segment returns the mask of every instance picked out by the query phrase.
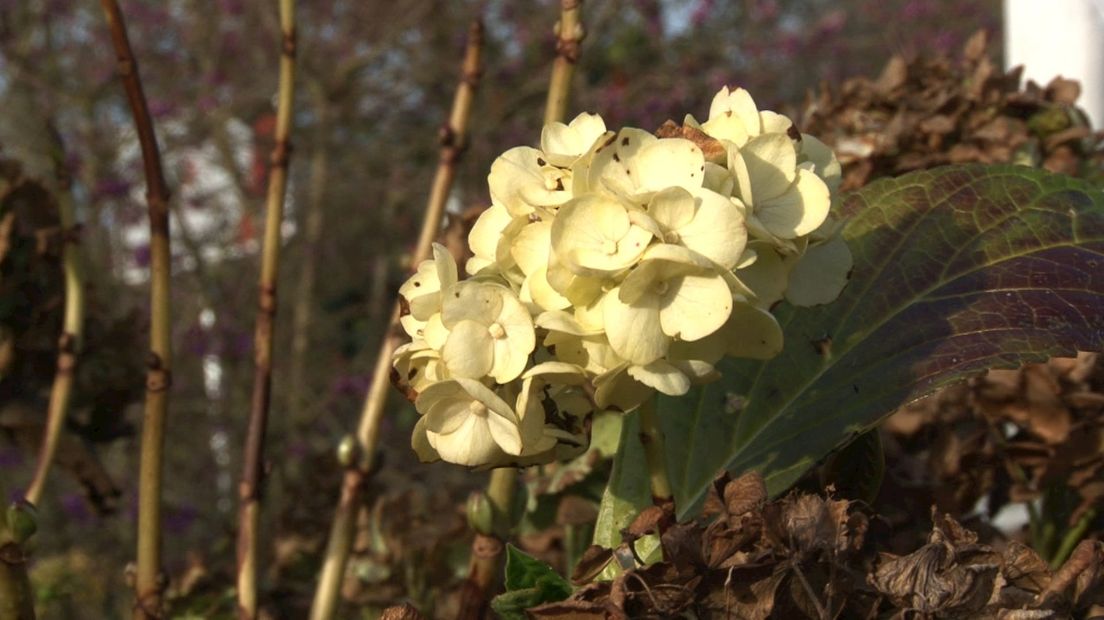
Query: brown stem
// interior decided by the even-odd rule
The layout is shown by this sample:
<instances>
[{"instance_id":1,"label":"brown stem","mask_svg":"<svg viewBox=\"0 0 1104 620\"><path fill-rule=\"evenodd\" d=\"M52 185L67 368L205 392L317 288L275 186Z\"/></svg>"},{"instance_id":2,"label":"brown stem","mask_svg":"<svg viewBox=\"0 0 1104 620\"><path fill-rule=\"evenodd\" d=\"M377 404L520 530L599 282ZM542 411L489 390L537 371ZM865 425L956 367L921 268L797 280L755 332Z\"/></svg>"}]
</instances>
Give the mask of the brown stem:
<instances>
[{"instance_id":1,"label":"brown stem","mask_svg":"<svg viewBox=\"0 0 1104 620\"><path fill-rule=\"evenodd\" d=\"M556 44L557 57L554 61L545 110L545 123L562 122L565 116L570 95L572 77L580 52L580 44L584 35L581 17L582 0L561 0L561 19L556 25L555 33L557 37Z\"/></svg>"},{"instance_id":2,"label":"brown stem","mask_svg":"<svg viewBox=\"0 0 1104 620\"><path fill-rule=\"evenodd\" d=\"M493 526L491 532L476 531L472 544L469 565L469 574L461 589L459 609L456 616L457 620L478 620L485 616L489 599L500 578L503 558L504 544L512 527L512 506L518 482L517 470L510 468L492 469L486 497L490 504Z\"/></svg>"},{"instance_id":3,"label":"brown stem","mask_svg":"<svg viewBox=\"0 0 1104 620\"><path fill-rule=\"evenodd\" d=\"M239 619L250 620L257 617L257 578L260 505L264 476L264 445L271 393L272 359L274 323L277 307L277 285L281 228L291 147L290 140L294 98L295 56L296 37L295 28L294 0L280 0L279 8L282 37L275 145L272 153L266 207L266 221L259 288L260 292L254 344L255 350L255 370L249 423L247 432L242 479L239 489L240 501L237 552L238 575L237 584Z\"/></svg>"},{"instance_id":4,"label":"brown stem","mask_svg":"<svg viewBox=\"0 0 1104 620\"><path fill-rule=\"evenodd\" d=\"M34 620L35 616L33 590L29 581L26 567L27 558L22 546L14 542L2 542L0 546L0 620Z\"/></svg>"},{"instance_id":5,"label":"brown stem","mask_svg":"<svg viewBox=\"0 0 1104 620\"><path fill-rule=\"evenodd\" d=\"M439 163L425 211L423 225L411 264L415 266L430 256L433 242L439 231L446 201L455 175L456 165L466 146L466 134L473 96L481 73L483 30L481 22L477 21L470 26L462 69L462 78L455 94L449 122L441 129ZM351 504L359 504L359 494L369 467L374 459L378 442L379 426L390 385L391 357L400 340L398 334L399 306L396 300L376 360L376 364L356 435L361 452L359 464L361 483L353 486ZM327 620L333 617L353 535L355 513L343 515L340 505L331 528L330 538L311 613L311 620Z\"/></svg>"},{"instance_id":6,"label":"brown stem","mask_svg":"<svg viewBox=\"0 0 1104 620\"><path fill-rule=\"evenodd\" d=\"M25 499L32 504L38 505L51 466L53 462L71 398L78 353L83 334L84 312L84 289L83 274L77 246L78 237L71 191L71 180L64 164L64 150L60 136L50 123L56 150L55 165L58 187L58 205L62 234L63 252L62 256L65 279L65 304L62 334L59 338L56 370L49 401L46 426L33 478L25 494Z\"/></svg>"},{"instance_id":7,"label":"brown stem","mask_svg":"<svg viewBox=\"0 0 1104 620\"><path fill-rule=\"evenodd\" d=\"M334 617L339 600L338 595L354 537L357 512L361 504L361 492L365 477L364 473L354 464L346 468L343 478L339 502L335 510L332 526L317 587L310 614L311 620L329 619Z\"/></svg>"},{"instance_id":8,"label":"brown stem","mask_svg":"<svg viewBox=\"0 0 1104 620\"><path fill-rule=\"evenodd\" d=\"M146 194L150 224L151 285L150 353L147 361L146 396L142 431L139 488L137 566L135 579L136 599L134 617L140 619L161 618L163 580L161 570L161 491L164 426L168 405L168 391L171 381L170 305L170 247L168 202L170 195L163 173L158 145L123 16L116 0L100 0L109 26L121 77L135 123L141 150L147 187Z\"/></svg>"}]
</instances>

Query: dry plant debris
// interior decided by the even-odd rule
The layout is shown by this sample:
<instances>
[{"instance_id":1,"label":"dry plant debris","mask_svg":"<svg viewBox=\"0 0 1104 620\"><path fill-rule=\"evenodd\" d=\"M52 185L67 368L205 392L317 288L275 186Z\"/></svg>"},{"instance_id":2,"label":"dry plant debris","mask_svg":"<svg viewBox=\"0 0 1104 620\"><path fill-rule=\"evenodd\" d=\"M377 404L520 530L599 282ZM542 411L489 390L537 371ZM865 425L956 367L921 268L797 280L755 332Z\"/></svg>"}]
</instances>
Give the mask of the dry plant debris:
<instances>
[{"instance_id":1,"label":"dry plant debris","mask_svg":"<svg viewBox=\"0 0 1104 620\"><path fill-rule=\"evenodd\" d=\"M759 474L750 473L734 480L727 476L717 478L703 516L686 523L675 523L672 505L649 508L624 531L626 541L618 551L591 547L573 578L583 581L608 562L623 562L632 556L631 542L647 534L659 534L664 560L646 567L631 565L612 581L585 584L570 599L529 609L532 618L565 620L569 618L667 618L687 614L699 618L1056 618L1079 617L1104 599L1104 543L1084 540L1065 564L1054 572L1032 549L1015 542L1000 548L979 543L977 535L948 515L932 510L932 527L926 543L911 554L897 555L876 552L888 531L883 522L859 503L827 496L794 493L769 502Z\"/></svg>"},{"instance_id":2,"label":"dry plant debris","mask_svg":"<svg viewBox=\"0 0 1104 620\"><path fill-rule=\"evenodd\" d=\"M818 136L835 151L844 169L843 191L856 189L875 179L946 164L1017 162L1075 176L1099 176L1101 135L1092 131L1083 113L1073 105L1081 91L1078 82L1057 78L1044 87L1029 82L1021 91L1021 70L1003 71L989 58L986 33L980 31L969 40L958 60L922 57L910 60L894 55L876 80L864 77L849 79L837 88L826 84L806 98L801 130Z\"/></svg>"}]
</instances>

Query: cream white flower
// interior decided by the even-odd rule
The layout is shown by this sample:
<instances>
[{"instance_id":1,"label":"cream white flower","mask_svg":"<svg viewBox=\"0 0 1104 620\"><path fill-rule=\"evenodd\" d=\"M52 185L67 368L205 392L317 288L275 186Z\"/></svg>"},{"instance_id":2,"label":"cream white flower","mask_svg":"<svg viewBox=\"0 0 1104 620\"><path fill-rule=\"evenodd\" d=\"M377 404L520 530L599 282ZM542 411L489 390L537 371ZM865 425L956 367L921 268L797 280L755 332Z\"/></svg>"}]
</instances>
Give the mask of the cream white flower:
<instances>
[{"instance_id":1,"label":"cream white flower","mask_svg":"<svg viewBox=\"0 0 1104 620\"><path fill-rule=\"evenodd\" d=\"M474 256L466 262L465 271L470 275L474 275L489 267L495 267L498 257L498 249L504 232L514 219L503 205L492 205L480 214L468 235L468 244Z\"/></svg>"},{"instance_id":2,"label":"cream white flower","mask_svg":"<svg viewBox=\"0 0 1104 620\"><path fill-rule=\"evenodd\" d=\"M626 277L622 284L607 295L603 309L605 329L611 346L616 353L633 364L646 365L664 356L672 339L692 341L706 337L726 322L733 306L732 293L723 277L711 269L708 261L680 246L662 244L649 248L639 266Z\"/></svg>"},{"instance_id":3,"label":"cream white flower","mask_svg":"<svg viewBox=\"0 0 1104 620\"><path fill-rule=\"evenodd\" d=\"M793 122L783 115L767 110L759 111L749 92L742 88L731 89L724 87L714 98L711 104L708 120L700 125L693 116L687 115L685 124L703 131L711 137L733 143L737 146L743 146L749 140L765 133L776 133L787 134L793 131Z\"/></svg>"},{"instance_id":4,"label":"cream white flower","mask_svg":"<svg viewBox=\"0 0 1104 620\"><path fill-rule=\"evenodd\" d=\"M525 277L521 286L520 295L522 301L532 302L544 310L559 310L571 307L571 301L562 295L551 286L547 277L551 247L551 223L546 221L538 221L525 226L514 239L510 249L511 255Z\"/></svg>"},{"instance_id":5,"label":"cream white flower","mask_svg":"<svg viewBox=\"0 0 1104 620\"><path fill-rule=\"evenodd\" d=\"M417 266L417 272L400 287L399 293L408 303L411 317L419 321L425 321L434 313L440 310L442 293L457 282L458 277L456 264L448 250L439 244L433 244L433 259L424 261Z\"/></svg>"},{"instance_id":6,"label":"cream white flower","mask_svg":"<svg viewBox=\"0 0 1104 620\"><path fill-rule=\"evenodd\" d=\"M646 203L653 193L672 187L681 187L692 192L701 187L705 178L705 160L701 149L689 140L681 138L658 138L642 130L628 128L620 131L615 138L596 151L588 170L586 185L576 187L576 195L580 195L580 190L595 192L607 192L639 202Z\"/></svg>"},{"instance_id":7,"label":"cream white flower","mask_svg":"<svg viewBox=\"0 0 1104 620\"><path fill-rule=\"evenodd\" d=\"M581 157L588 152L597 140L606 133L606 125L600 116L583 112L574 118L569 124L554 122L544 126L541 136L541 150L545 155L546 160L556 166L569 168Z\"/></svg>"},{"instance_id":8,"label":"cream white flower","mask_svg":"<svg viewBox=\"0 0 1104 620\"><path fill-rule=\"evenodd\" d=\"M534 212L538 207L549 207L558 206L570 198L571 194L566 185L570 172L557 168L549 163L542 152L530 147L515 147L498 157L492 165L488 179L488 183L493 204L502 206L514 217L527 215Z\"/></svg>"},{"instance_id":9,"label":"cream white flower","mask_svg":"<svg viewBox=\"0 0 1104 620\"><path fill-rule=\"evenodd\" d=\"M747 226L754 232L759 229L770 235L784 240L806 235L820 226L827 216L831 203L829 188L812 170L797 168L797 152L792 140L784 134L768 133L754 138L738 149L731 145L728 150L729 168L736 180L735 193L749 209Z\"/></svg>"},{"instance_id":10,"label":"cream white flower","mask_svg":"<svg viewBox=\"0 0 1104 620\"><path fill-rule=\"evenodd\" d=\"M665 243L681 245L698 253L725 269L732 269L744 251L747 235L743 213L732 201L712 191L701 189L695 197L684 189L676 187L664 190L654 195L647 209L648 215L660 226L659 236Z\"/></svg>"},{"instance_id":11,"label":"cream white flower","mask_svg":"<svg viewBox=\"0 0 1104 620\"><path fill-rule=\"evenodd\" d=\"M496 158L488 178L492 204L479 218L467 238L473 255L464 268L471 278L459 283L455 264L441 246L399 290L411 311L400 319L412 342L395 350L394 371L421 413L411 445L421 460L443 460L478 468L531 465L569 458L586 449L590 415L600 409L631 411L657 394L680 397L694 385L715 380L725 356L766 360L783 350L782 329L769 310L783 300L802 306L834 300L847 281L853 260L829 211L842 178L839 162L829 148L812 136L799 134L788 117L758 108L748 91L724 88L713 100L707 121L700 125L689 115L683 127L665 125L657 135L631 127L609 132L599 116L582 113L569 123L551 123L542 130L540 148L516 147Z\"/></svg>"},{"instance_id":12,"label":"cream white flower","mask_svg":"<svg viewBox=\"0 0 1104 620\"><path fill-rule=\"evenodd\" d=\"M820 140L809 134L801 134L802 139L799 155L799 166L810 170L825 182L832 195L836 194L842 181L842 168L833 151Z\"/></svg>"},{"instance_id":13,"label":"cream white flower","mask_svg":"<svg viewBox=\"0 0 1104 620\"><path fill-rule=\"evenodd\" d=\"M418 396L414 406L424 417L423 427L428 445L445 461L468 466L478 466L506 455L520 455L523 449L518 417L510 406L491 390L478 381L462 378L455 378L432 384Z\"/></svg>"},{"instance_id":14,"label":"cream white flower","mask_svg":"<svg viewBox=\"0 0 1104 620\"><path fill-rule=\"evenodd\" d=\"M491 283L475 281L467 281L454 287L444 299L441 316L442 325L450 331L441 351L441 356L448 370L453 376L477 379L489 375L500 383L507 383L523 372L529 355L535 347L535 335L530 314L510 289Z\"/></svg>"},{"instance_id":15,"label":"cream white flower","mask_svg":"<svg viewBox=\"0 0 1104 620\"><path fill-rule=\"evenodd\" d=\"M448 374L438 352L434 350L423 340L416 340L396 348L393 357L393 366L400 380L416 392L420 393L430 385L448 378Z\"/></svg>"},{"instance_id":16,"label":"cream white flower","mask_svg":"<svg viewBox=\"0 0 1104 620\"><path fill-rule=\"evenodd\" d=\"M652 238L652 233L633 223L626 205L611 197L592 194L574 199L560 209L551 225L550 234L552 247L560 263L569 270L578 275L598 277L607 276L632 266L644 252Z\"/></svg>"}]
</instances>

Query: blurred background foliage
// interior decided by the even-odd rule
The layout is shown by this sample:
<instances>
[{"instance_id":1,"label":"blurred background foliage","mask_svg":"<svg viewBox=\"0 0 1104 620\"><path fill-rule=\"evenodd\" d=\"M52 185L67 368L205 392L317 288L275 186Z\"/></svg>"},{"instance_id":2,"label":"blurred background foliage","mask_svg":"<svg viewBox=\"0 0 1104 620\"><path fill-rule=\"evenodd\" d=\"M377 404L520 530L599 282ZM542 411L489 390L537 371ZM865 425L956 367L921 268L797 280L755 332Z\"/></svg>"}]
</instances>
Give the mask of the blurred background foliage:
<instances>
[{"instance_id":1,"label":"blurred background foliage","mask_svg":"<svg viewBox=\"0 0 1104 620\"><path fill-rule=\"evenodd\" d=\"M274 618L304 617L339 480L334 447L354 426L392 293L403 278L437 157L436 135L448 112L468 21L481 16L486 25L486 67L474 109L470 141L449 207L454 229L488 200L484 178L494 157L511 146L537 142L559 7L558 1L313 0L299 3L299 78L278 323L266 525L273 541L264 587L267 612ZM180 617L215 617L232 609L230 593L236 488L252 372L251 343L263 198L274 123L279 31L275 6L246 0L134 0L122 2L173 188L175 363L166 457L166 560ZM7 182L59 191L56 161L71 176L89 282L90 310L82 380L62 451L72 461L50 479L36 540L34 576L44 618L120 618L131 602L123 568L132 557L138 449L135 435L146 315L145 272L148 250L139 152L98 5L74 0L0 0L0 148ZM796 113L812 93L837 88L848 76L877 76L890 56L956 55L977 28L999 34L998 0L594 0L584 6L586 34L570 113L600 112L609 124L653 128L689 113L704 118L715 90L726 84L748 87L761 107ZM416 601L427 614L463 566L467 549L461 499L484 479L445 465L416 467L406 439L414 415L396 401L384 427L383 467L375 478L346 594L349 618L405 597ZM21 489L30 478L50 377L60 291L56 280L19 289L4 271L4 298L36 303L34 311L2 305L4 350L23 368L48 360L33 379L6 368L0 380L0 465L4 489ZM26 236L52 226L46 194L24 229ZM15 245L31 263L58 260L48 246ZM985 55L999 59L997 36Z\"/></svg>"}]
</instances>

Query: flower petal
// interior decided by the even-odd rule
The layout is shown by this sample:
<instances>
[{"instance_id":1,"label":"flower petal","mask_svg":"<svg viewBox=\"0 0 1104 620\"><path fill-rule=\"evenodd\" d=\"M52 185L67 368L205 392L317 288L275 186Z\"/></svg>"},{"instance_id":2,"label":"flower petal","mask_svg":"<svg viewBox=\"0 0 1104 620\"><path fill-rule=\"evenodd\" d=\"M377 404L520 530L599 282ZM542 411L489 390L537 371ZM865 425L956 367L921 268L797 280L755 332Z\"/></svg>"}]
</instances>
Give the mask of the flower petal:
<instances>
[{"instance_id":1,"label":"flower petal","mask_svg":"<svg viewBox=\"0 0 1104 620\"><path fill-rule=\"evenodd\" d=\"M695 198L686 190L680 187L672 187L659 192L654 196L648 206L648 214L664 229L668 231L675 231L688 224L694 217L696 209L695 204Z\"/></svg>"},{"instance_id":2,"label":"flower petal","mask_svg":"<svg viewBox=\"0 0 1104 620\"><path fill-rule=\"evenodd\" d=\"M700 148L691 141L683 138L664 138L644 146L635 157L629 160L627 170L635 184L635 193L657 192L670 187L681 187L693 191L701 187L704 180L705 158Z\"/></svg>"},{"instance_id":3,"label":"flower petal","mask_svg":"<svg viewBox=\"0 0 1104 620\"><path fill-rule=\"evenodd\" d=\"M735 266L747 243L747 232L742 214L732 201L725 197L708 190L702 190L698 196L698 204L696 212L692 220L677 230L680 242L688 248L704 256L727 270Z\"/></svg>"},{"instance_id":4,"label":"flower petal","mask_svg":"<svg viewBox=\"0 0 1104 620\"><path fill-rule=\"evenodd\" d=\"M442 359L451 374L457 377L477 379L487 376L497 360L496 349L496 342L491 336L486 326L471 320L461 320L454 325L445 342L441 352Z\"/></svg>"},{"instance_id":5,"label":"flower petal","mask_svg":"<svg viewBox=\"0 0 1104 620\"><path fill-rule=\"evenodd\" d=\"M603 305L603 318L610 345L619 356L630 362L641 365L649 363L665 355L670 343L670 338L665 335L661 327L660 318L659 299L651 295L646 295L632 305L619 301L619 287L612 290L606 296Z\"/></svg>"},{"instance_id":6,"label":"flower petal","mask_svg":"<svg viewBox=\"0 0 1104 620\"><path fill-rule=\"evenodd\" d=\"M558 189L544 169L548 164L539 150L529 147L522 146L513 148L500 155L492 164L488 184L493 203L504 207L512 216L523 216L533 212L535 206L549 206L561 204L570 198L570 194L562 189Z\"/></svg>"},{"instance_id":7,"label":"flower petal","mask_svg":"<svg viewBox=\"0 0 1104 620\"><path fill-rule=\"evenodd\" d=\"M638 381L664 394L672 396L679 396L685 394L690 388L690 379L671 363L660 359L645 365L630 365L627 370L629 375Z\"/></svg>"},{"instance_id":8,"label":"flower petal","mask_svg":"<svg viewBox=\"0 0 1104 620\"><path fill-rule=\"evenodd\" d=\"M827 185L811 171L799 169L795 181L786 192L770 200L757 202L755 206L754 215L768 232L782 239L791 239L808 234L821 225L827 216L831 205L831 199Z\"/></svg>"},{"instance_id":9,"label":"flower petal","mask_svg":"<svg viewBox=\"0 0 1104 620\"><path fill-rule=\"evenodd\" d=\"M453 287L449 295L444 299L441 312L443 325L451 330L456 323L462 320L474 320L488 326L502 310L504 288L490 283L470 280L460 283Z\"/></svg>"},{"instance_id":10,"label":"flower petal","mask_svg":"<svg viewBox=\"0 0 1104 620\"><path fill-rule=\"evenodd\" d=\"M686 275L668 280L668 289L662 297L659 308L659 314L663 332L669 336L689 341L699 340L711 334L724 325L731 312L733 304L732 294L728 286L720 275L699 276L695 275ZM607 318L607 331L609 323Z\"/></svg>"},{"instance_id":11,"label":"flower petal","mask_svg":"<svg viewBox=\"0 0 1104 620\"><path fill-rule=\"evenodd\" d=\"M441 460L439 455L429 442L425 428L426 424L426 418L420 417L415 425L411 440L411 446L421 463L429 463Z\"/></svg>"},{"instance_id":12,"label":"flower petal","mask_svg":"<svg viewBox=\"0 0 1104 620\"><path fill-rule=\"evenodd\" d=\"M551 222L539 221L525 226L514 238L509 251L520 268L527 276L539 269L547 267L551 241Z\"/></svg>"},{"instance_id":13,"label":"flower petal","mask_svg":"<svg viewBox=\"0 0 1104 620\"><path fill-rule=\"evenodd\" d=\"M552 224L551 233L552 247L559 261L574 273L587 276L600 276L613 273L633 265L643 253L652 237L651 233L631 224L625 206L608 198L592 194L573 200L561 208Z\"/></svg>"},{"instance_id":14,"label":"flower petal","mask_svg":"<svg viewBox=\"0 0 1104 620\"><path fill-rule=\"evenodd\" d=\"M754 199L752 203L757 206L762 202L780 195L789 189L795 178L796 172L797 154L792 140L785 134L770 133L756 137L740 148L750 179Z\"/></svg>"},{"instance_id":15,"label":"flower petal","mask_svg":"<svg viewBox=\"0 0 1104 620\"><path fill-rule=\"evenodd\" d=\"M847 245L840 236L829 241L809 247L790 273L788 286L785 293L787 301L798 306L810 306L829 303L835 300L848 282L853 263L853 258Z\"/></svg>"},{"instance_id":16,"label":"flower petal","mask_svg":"<svg viewBox=\"0 0 1104 620\"><path fill-rule=\"evenodd\" d=\"M770 312L749 304L737 304L724 330L725 337L728 343L728 354L732 357L758 359L771 359L783 349L783 333L777 321Z\"/></svg>"},{"instance_id":17,"label":"flower petal","mask_svg":"<svg viewBox=\"0 0 1104 620\"><path fill-rule=\"evenodd\" d=\"M759 120L757 106L747 89L739 88L731 90L726 86L717 93L711 103L709 114L709 119L713 119L723 115L739 118L747 128L750 136L759 135Z\"/></svg>"}]
</instances>

